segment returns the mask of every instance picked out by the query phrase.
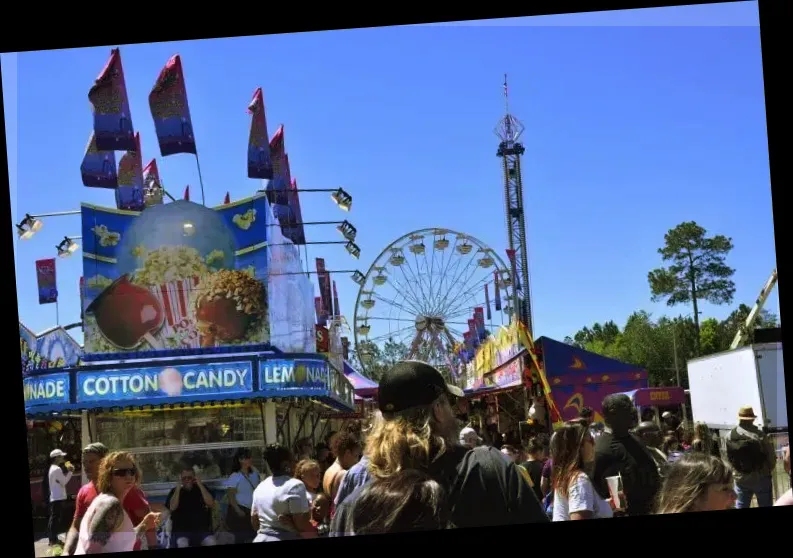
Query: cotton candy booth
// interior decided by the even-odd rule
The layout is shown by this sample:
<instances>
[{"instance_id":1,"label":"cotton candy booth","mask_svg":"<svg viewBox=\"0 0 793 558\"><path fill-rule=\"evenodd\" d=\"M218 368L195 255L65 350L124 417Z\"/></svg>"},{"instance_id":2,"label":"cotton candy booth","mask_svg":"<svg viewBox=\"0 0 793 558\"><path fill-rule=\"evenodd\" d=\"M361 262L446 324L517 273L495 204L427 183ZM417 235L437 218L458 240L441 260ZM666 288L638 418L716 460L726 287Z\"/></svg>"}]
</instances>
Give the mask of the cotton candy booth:
<instances>
[{"instance_id":1,"label":"cotton candy booth","mask_svg":"<svg viewBox=\"0 0 793 558\"><path fill-rule=\"evenodd\" d=\"M312 290L306 274L286 270L283 262L299 262L299 258L285 258L280 251L297 249L287 241L268 242L274 222L265 194L212 208L182 200L153 206L139 212L82 204L83 254L82 302L85 339L81 365L52 369L26 377L26 413L31 417L73 412L82 417L82 447L93 441L135 453L143 470L143 487L149 497L162 497L174 486L184 463L195 467L209 487L218 489L230 472L239 448L251 448L255 465L262 468L262 450L267 443L292 444L296 438L316 434L304 428L322 415L354 411L353 386L326 356L315 351ZM44 394L30 399L28 393ZM281 332L275 340L272 331Z\"/></svg>"}]
</instances>

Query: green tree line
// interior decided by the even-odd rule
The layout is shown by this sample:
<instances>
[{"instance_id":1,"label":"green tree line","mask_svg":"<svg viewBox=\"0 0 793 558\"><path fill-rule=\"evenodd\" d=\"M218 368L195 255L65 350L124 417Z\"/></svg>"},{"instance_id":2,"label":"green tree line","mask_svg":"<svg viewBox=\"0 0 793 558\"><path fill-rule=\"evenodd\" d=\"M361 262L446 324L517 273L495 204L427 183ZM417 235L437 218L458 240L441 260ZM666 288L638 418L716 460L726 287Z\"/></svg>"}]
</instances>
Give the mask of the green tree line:
<instances>
[{"instance_id":1,"label":"green tree line","mask_svg":"<svg viewBox=\"0 0 793 558\"><path fill-rule=\"evenodd\" d=\"M739 304L724 321L710 317L700 321L700 303L704 301L718 305L732 304L735 292L734 269L727 265L726 258L733 247L732 240L722 235L708 236L706 230L693 222L685 222L672 229L665 235L664 244L658 251L666 266L648 272L648 280L652 302L665 301L669 307L690 306L691 312L686 316L653 318L648 312L638 311L631 314L621 328L613 321L598 323L583 328L564 341L569 344L641 367L648 371L650 385L657 386L677 385L678 375L681 385L687 388L686 363L689 359L728 350L732 340L744 325L752 307L746 304ZM778 317L763 309L755 323L754 328L777 327ZM753 341L753 333L749 334L749 342Z\"/></svg>"}]
</instances>

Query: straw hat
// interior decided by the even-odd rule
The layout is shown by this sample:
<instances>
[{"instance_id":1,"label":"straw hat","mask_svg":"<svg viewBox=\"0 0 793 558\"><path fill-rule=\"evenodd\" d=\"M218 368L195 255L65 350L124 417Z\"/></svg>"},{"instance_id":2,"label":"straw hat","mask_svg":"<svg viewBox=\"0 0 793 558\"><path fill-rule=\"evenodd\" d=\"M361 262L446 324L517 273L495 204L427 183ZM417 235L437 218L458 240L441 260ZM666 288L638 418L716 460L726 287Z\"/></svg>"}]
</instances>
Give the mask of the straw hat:
<instances>
[{"instance_id":1,"label":"straw hat","mask_svg":"<svg viewBox=\"0 0 793 558\"><path fill-rule=\"evenodd\" d=\"M753 420L757 418L754 412L753 407L749 406L741 406L738 412L738 420Z\"/></svg>"}]
</instances>

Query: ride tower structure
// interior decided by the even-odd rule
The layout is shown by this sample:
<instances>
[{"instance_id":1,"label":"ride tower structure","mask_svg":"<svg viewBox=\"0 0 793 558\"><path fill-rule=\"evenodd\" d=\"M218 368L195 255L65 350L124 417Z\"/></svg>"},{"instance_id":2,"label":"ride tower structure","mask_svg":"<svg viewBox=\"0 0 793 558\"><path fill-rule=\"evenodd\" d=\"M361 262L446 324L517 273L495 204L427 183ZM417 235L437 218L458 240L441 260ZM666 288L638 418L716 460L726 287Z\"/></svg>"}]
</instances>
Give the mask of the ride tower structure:
<instances>
[{"instance_id":1,"label":"ride tower structure","mask_svg":"<svg viewBox=\"0 0 793 558\"><path fill-rule=\"evenodd\" d=\"M521 159L526 149L519 140L525 128L521 122L510 113L507 75L504 74L504 89L505 115L498 124L494 132L500 140L497 155L502 160L508 245L508 253L512 255L512 274L514 299L513 304L513 313L527 328L533 337L533 324L527 243L523 197L523 187L521 167Z\"/></svg>"}]
</instances>

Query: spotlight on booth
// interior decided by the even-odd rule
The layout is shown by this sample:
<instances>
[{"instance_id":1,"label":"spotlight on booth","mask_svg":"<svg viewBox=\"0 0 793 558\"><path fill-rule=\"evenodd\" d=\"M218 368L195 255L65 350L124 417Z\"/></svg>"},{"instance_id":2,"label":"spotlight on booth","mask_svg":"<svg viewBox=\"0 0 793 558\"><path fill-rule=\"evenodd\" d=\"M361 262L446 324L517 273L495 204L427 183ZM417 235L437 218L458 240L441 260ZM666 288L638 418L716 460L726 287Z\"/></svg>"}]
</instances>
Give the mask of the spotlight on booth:
<instances>
[{"instance_id":1,"label":"spotlight on booth","mask_svg":"<svg viewBox=\"0 0 793 558\"><path fill-rule=\"evenodd\" d=\"M356 244L352 242L348 242L345 246L345 248L350 255L355 258L358 259L360 255L360 249Z\"/></svg>"},{"instance_id":2,"label":"spotlight on booth","mask_svg":"<svg viewBox=\"0 0 793 558\"><path fill-rule=\"evenodd\" d=\"M346 191L339 187L331 196L332 199L341 210L347 211L351 210L352 198Z\"/></svg>"},{"instance_id":3,"label":"spotlight on booth","mask_svg":"<svg viewBox=\"0 0 793 558\"><path fill-rule=\"evenodd\" d=\"M18 237L23 240L28 240L43 227L43 221L34 217L27 213L24 218L20 223L16 224L17 232Z\"/></svg>"},{"instance_id":4,"label":"spotlight on booth","mask_svg":"<svg viewBox=\"0 0 793 558\"><path fill-rule=\"evenodd\" d=\"M70 257L72 255L79 249L79 244L76 243L74 239L81 237L70 237L66 236L56 247L59 257L64 258Z\"/></svg>"},{"instance_id":5,"label":"spotlight on booth","mask_svg":"<svg viewBox=\"0 0 793 558\"><path fill-rule=\"evenodd\" d=\"M351 242L355 241L357 234L357 229L351 224L346 220L339 224L336 228L342 235L345 239Z\"/></svg>"},{"instance_id":6,"label":"spotlight on booth","mask_svg":"<svg viewBox=\"0 0 793 558\"><path fill-rule=\"evenodd\" d=\"M352 275L351 277L354 282L360 286L363 286L365 283L366 278L365 278L364 274L359 271L356 270Z\"/></svg>"}]
</instances>

